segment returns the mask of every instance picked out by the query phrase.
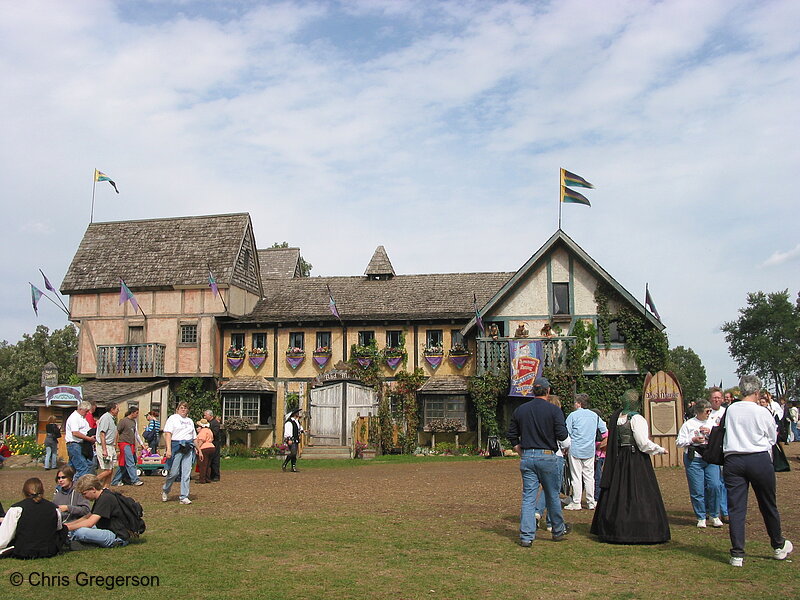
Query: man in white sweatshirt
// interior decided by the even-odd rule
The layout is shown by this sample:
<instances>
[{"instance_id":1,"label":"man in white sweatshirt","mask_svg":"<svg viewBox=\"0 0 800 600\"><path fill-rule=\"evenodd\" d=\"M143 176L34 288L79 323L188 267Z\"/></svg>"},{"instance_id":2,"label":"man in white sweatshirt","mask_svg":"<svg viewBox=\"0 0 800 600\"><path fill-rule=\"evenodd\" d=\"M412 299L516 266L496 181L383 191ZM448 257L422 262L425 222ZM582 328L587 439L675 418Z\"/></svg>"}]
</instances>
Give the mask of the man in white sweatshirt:
<instances>
[{"instance_id":1,"label":"man in white sweatshirt","mask_svg":"<svg viewBox=\"0 0 800 600\"><path fill-rule=\"evenodd\" d=\"M734 403L727 409L725 417L725 435L723 444L724 460L724 479L727 492L730 523L729 530L731 543L730 564L739 567L743 566L745 538L745 524L747 509L748 486L752 485L774 552L774 559L784 560L793 549L793 544L782 536L780 518L776 502L776 482L771 453L777 438L776 424L771 412L757 403L761 385L757 377L748 374L740 379L739 386L743 397L741 401Z\"/></svg>"}]
</instances>

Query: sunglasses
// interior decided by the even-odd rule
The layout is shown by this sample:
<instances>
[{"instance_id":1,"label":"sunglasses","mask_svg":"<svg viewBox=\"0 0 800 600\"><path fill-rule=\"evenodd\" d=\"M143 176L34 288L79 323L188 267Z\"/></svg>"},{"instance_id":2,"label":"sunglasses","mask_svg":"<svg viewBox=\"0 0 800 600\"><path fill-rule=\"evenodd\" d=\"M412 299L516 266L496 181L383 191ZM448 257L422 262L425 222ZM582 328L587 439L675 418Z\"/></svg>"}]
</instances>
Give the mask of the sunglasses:
<instances>
[{"instance_id":1,"label":"sunglasses","mask_svg":"<svg viewBox=\"0 0 800 600\"><path fill-rule=\"evenodd\" d=\"M68 477L64 476L57 476L57 479L60 480L65 479L69 479Z\"/></svg>"}]
</instances>

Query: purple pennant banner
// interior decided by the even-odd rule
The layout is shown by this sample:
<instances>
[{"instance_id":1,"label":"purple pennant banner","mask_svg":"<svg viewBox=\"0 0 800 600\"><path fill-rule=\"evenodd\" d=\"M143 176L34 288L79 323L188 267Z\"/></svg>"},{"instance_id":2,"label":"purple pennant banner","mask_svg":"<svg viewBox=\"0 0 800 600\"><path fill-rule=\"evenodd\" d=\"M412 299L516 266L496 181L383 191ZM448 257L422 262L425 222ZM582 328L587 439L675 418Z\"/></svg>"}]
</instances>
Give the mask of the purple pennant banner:
<instances>
[{"instance_id":1,"label":"purple pennant banner","mask_svg":"<svg viewBox=\"0 0 800 600\"><path fill-rule=\"evenodd\" d=\"M257 369L261 367L265 361L266 357L262 355L260 356L250 356L249 361L253 368Z\"/></svg>"},{"instance_id":2,"label":"purple pennant banner","mask_svg":"<svg viewBox=\"0 0 800 600\"><path fill-rule=\"evenodd\" d=\"M386 359L386 363L392 370L396 369L398 365L402 362L403 358L404 357L387 357Z\"/></svg>"},{"instance_id":3,"label":"purple pennant banner","mask_svg":"<svg viewBox=\"0 0 800 600\"><path fill-rule=\"evenodd\" d=\"M425 355L425 360L429 363L431 367L435 369L439 367L443 359L443 355Z\"/></svg>"},{"instance_id":4,"label":"purple pennant banner","mask_svg":"<svg viewBox=\"0 0 800 600\"><path fill-rule=\"evenodd\" d=\"M466 363L469 359L469 355L450 355L449 358L452 363L456 368L461 369L465 366Z\"/></svg>"},{"instance_id":5,"label":"purple pennant banner","mask_svg":"<svg viewBox=\"0 0 800 600\"><path fill-rule=\"evenodd\" d=\"M324 367L328 362L330 358L330 355L314 355L313 358L318 367Z\"/></svg>"},{"instance_id":6,"label":"purple pennant banner","mask_svg":"<svg viewBox=\"0 0 800 600\"><path fill-rule=\"evenodd\" d=\"M364 368L365 368L369 367L372 363L372 359L370 358L363 358L359 357L357 360L358 364Z\"/></svg>"},{"instance_id":7,"label":"purple pennant banner","mask_svg":"<svg viewBox=\"0 0 800 600\"><path fill-rule=\"evenodd\" d=\"M541 375L542 369L542 345L541 341L522 340L518 341L509 341L510 375L511 379L509 396L531 397L533 393L532 389L535 379Z\"/></svg>"},{"instance_id":8,"label":"purple pennant banner","mask_svg":"<svg viewBox=\"0 0 800 600\"><path fill-rule=\"evenodd\" d=\"M304 360L305 356L303 355L293 356L287 355L286 359L289 366L293 369L297 369Z\"/></svg>"},{"instance_id":9,"label":"purple pennant banner","mask_svg":"<svg viewBox=\"0 0 800 600\"><path fill-rule=\"evenodd\" d=\"M228 356L227 361L230 367L234 370L238 370L241 366L243 364L244 360L243 358L235 358L229 357Z\"/></svg>"}]
</instances>

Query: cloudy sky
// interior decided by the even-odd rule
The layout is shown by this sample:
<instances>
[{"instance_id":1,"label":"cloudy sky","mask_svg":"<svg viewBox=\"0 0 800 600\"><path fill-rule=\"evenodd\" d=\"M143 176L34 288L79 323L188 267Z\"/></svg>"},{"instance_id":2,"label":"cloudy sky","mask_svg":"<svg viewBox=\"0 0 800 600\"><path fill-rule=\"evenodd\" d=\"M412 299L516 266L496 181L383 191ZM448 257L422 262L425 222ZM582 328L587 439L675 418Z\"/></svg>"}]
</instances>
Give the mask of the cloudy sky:
<instances>
[{"instance_id":1,"label":"cloudy sky","mask_svg":"<svg viewBox=\"0 0 800 600\"><path fill-rule=\"evenodd\" d=\"M64 315L43 300L38 320L31 309L28 280L41 287L40 267L58 287L89 221L94 167L112 176L122 193L98 183L93 218L103 221L248 211L261 248L281 240L300 246L315 275L360 275L377 245L384 244L398 273L517 270L557 228L559 167L565 167L594 183L591 208L564 204L563 229L638 298L648 283L673 345L692 346L707 366L709 382L734 383L734 369L719 325L736 317L748 291L799 290L800 247L792 178L799 168L800 2L715 0L506 2L350 0L321 2L31 0L0 3L0 153L0 200L5 220L0 297L0 338L14 342L38 323L61 328Z\"/></svg>"}]
</instances>

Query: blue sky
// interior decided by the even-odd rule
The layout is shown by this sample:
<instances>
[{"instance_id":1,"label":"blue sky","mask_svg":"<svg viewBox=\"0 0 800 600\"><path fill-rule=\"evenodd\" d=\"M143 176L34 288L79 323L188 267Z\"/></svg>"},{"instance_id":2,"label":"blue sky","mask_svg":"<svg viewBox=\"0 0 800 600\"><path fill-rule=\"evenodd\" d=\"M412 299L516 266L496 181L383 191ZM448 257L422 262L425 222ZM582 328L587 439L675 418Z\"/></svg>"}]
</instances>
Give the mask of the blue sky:
<instances>
[{"instance_id":1,"label":"blue sky","mask_svg":"<svg viewBox=\"0 0 800 600\"><path fill-rule=\"evenodd\" d=\"M39 285L38 267L59 283L89 222L93 168L107 172L120 187L119 197L106 185L97 186L95 221L250 211L260 247L284 240L300 247L316 275L361 274L376 246L383 243L398 273L517 270L557 228L558 170L562 166L593 181L592 206L564 205L562 228L635 296L642 298L648 281L672 344L693 347L707 367L709 382L731 385L736 377L719 325L736 317L748 291L799 290L800 247L790 175L798 170L800 71L800 3L789 1L684 1L434 2L394 1L292 2L83 2L38 1L0 4L0 111L4 116L0 169L6 230L0 297L0 338L13 342L38 323L63 327L62 315L45 302L37 320L30 307L28 280Z\"/></svg>"}]
</instances>

